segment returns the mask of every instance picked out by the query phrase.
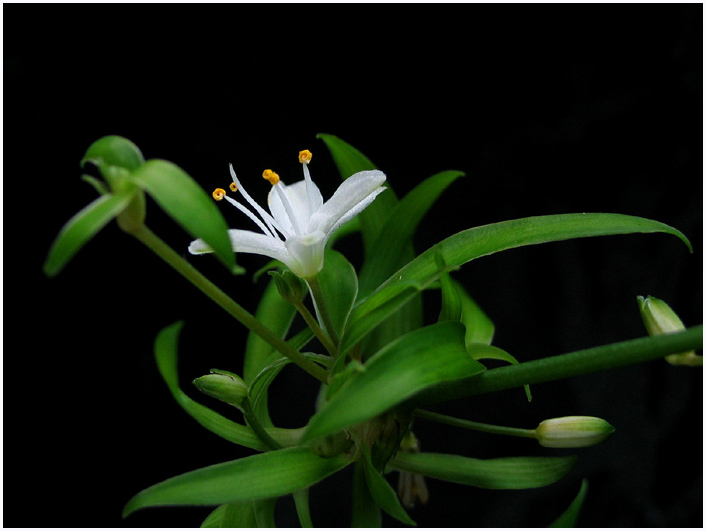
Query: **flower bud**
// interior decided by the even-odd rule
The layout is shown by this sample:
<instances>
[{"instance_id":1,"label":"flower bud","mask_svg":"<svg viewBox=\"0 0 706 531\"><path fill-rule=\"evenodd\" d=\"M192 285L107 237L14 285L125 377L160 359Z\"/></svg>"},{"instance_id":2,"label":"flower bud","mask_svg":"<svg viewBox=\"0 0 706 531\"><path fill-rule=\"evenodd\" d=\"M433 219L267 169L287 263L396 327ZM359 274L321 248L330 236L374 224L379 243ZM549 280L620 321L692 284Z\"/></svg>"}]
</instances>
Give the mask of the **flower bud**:
<instances>
[{"instance_id":1,"label":"flower bud","mask_svg":"<svg viewBox=\"0 0 706 531\"><path fill-rule=\"evenodd\" d=\"M646 328L650 336L673 333L686 330L681 320L671 308L663 301L653 297L649 296L645 298L641 297L637 298L641 315ZM696 355L694 351L687 351L689 352L676 353L665 357L665 360L674 365L702 366L702 357Z\"/></svg>"},{"instance_id":2,"label":"flower bud","mask_svg":"<svg viewBox=\"0 0 706 531\"><path fill-rule=\"evenodd\" d=\"M210 374L195 379L193 383L200 391L207 395L220 400L235 407L240 407L247 395L247 387L242 379L235 374L224 371L212 370Z\"/></svg>"},{"instance_id":3,"label":"flower bud","mask_svg":"<svg viewBox=\"0 0 706 531\"><path fill-rule=\"evenodd\" d=\"M307 294L307 287L305 282L295 274L289 270L285 270L281 271L269 271L268 274L273 277L274 280L279 293L287 302L294 304L301 303Z\"/></svg>"},{"instance_id":4,"label":"flower bud","mask_svg":"<svg viewBox=\"0 0 706 531\"><path fill-rule=\"evenodd\" d=\"M559 418L549 419L541 422L535 431L539 444L546 447L559 448L572 448L593 446L603 442L608 436L614 432L614 427L604 420L596 417L580 416L569 416Z\"/></svg>"}]
</instances>

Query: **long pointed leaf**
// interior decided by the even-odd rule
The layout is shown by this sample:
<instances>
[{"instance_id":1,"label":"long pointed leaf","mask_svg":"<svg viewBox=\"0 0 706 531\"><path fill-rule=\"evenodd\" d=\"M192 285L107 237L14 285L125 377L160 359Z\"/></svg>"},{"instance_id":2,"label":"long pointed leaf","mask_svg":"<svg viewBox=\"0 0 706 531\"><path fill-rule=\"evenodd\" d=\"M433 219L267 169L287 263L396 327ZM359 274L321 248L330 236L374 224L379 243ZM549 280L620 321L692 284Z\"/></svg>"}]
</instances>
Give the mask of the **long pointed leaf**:
<instances>
[{"instance_id":1,"label":"long pointed leaf","mask_svg":"<svg viewBox=\"0 0 706 531\"><path fill-rule=\"evenodd\" d=\"M417 393L436 384L478 374L485 370L483 366L468 356L464 344L464 331L461 323L443 322L414 331L392 343L374 355L364 366L364 370L351 377L331 399L310 421L302 440L310 440L364 421L384 412Z\"/></svg>"},{"instance_id":2,"label":"long pointed leaf","mask_svg":"<svg viewBox=\"0 0 706 531\"><path fill-rule=\"evenodd\" d=\"M522 489L542 487L557 481L566 475L573 468L577 456L559 457L514 457L490 459L476 459L455 455L431 453L400 453L390 463L391 468L401 471L414 473L442 480L488 489Z\"/></svg>"},{"instance_id":3,"label":"long pointed leaf","mask_svg":"<svg viewBox=\"0 0 706 531\"><path fill-rule=\"evenodd\" d=\"M382 475L375 469L370 460L370 456L366 453L363 459L364 470L366 481L370 494L378 505L387 513L401 522L410 525L416 525L402 506L396 493Z\"/></svg>"},{"instance_id":4,"label":"long pointed leaf","mask_svg":"<svg viewBox=\"0 0 706 531\"><path fill-rule=\"evenodd\" d=\"M227 232L228 228L224 219L214 202L186 172L174 164L165 160L153 159L146 162L133 171L130 180L148 192L165 211L193 237L203 239L225 265L232 271L235 267L235 255Z\"/></svg>"},{"instance_id":5,"label":"long pointed leaf","mask_svg":"<svg viewBox=\"0 0 706 531\"><path fill-rule=\"evenodd\" d=\"M554 528L571 528L576 527L576 522L580 513L588 488L588 481L584 479L577 495L570 505L549 527Z\"/></svg>"},{"instance_id":6,"label":"long pointed leaf","mask_svg":"<svg viewBox=\"0 0 706 531\"><path fill-rule=\"evenodd\" d=\"M77 252L101 229L127 207L132 198L132 194L102 195L100 196L76 214L64 225L52 246L44 265L44 271L49 276L56 276Z\"/></svg>"},{"instance_id":7,"label":"long pointed leaf","mask_svg":"<svg viewBox=\"0 0 706 531\"><path fill-rule=\"evenodd\" d=\"M123 512L124 517L141 508L168 505L214 505L241 501L273 498L289 494L318 482L346 466L348 462L344 457L335 457L327 459L316 456L307 447L296 447L259 454L195 470L166 480L142 491L133 497L126 505Z\"/></svg>"}]
</instances>

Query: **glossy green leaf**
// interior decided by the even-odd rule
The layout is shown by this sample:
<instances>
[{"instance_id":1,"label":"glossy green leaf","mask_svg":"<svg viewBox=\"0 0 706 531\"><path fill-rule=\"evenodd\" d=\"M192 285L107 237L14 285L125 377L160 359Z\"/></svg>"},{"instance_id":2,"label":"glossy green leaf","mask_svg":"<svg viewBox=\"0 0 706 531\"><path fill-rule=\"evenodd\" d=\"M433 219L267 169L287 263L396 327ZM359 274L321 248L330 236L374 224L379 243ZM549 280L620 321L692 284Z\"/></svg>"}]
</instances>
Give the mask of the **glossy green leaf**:
<instances>
[{"instance_id":1,"label":"glossy green leaf","mask_svg":"<svg viewBox=\"0 0 706 531\"><path fill-rule=\"evenodd\" d=\"M185 172L173 163L163 160L151 159L132 172L130 180L138 185L151 195L162 208L193 237L203 239L225 265L231 270L235 270L235 255L227 232L228 228L224 218L210 196Z\"/></svg>"},{"instance_id":2,"label":"glossy green leaf","mask_svg":"<svg viewBox=\"0 0 706 531\"><path fill-rule=\"evenodd\" d=\"M366 454L363 458L363 463L366 482L370 493L375 502L388 514L403 523L414 526L416 523L409 516L402 506L396 493L384 477L375 469L370 460L370 456Z\"/></svg>"},{"instance_id":3,"label":"glossy green leaf","mask_svg":"<svg viewBox=\"0 0 706 531\"><path fill-rule=\"evenodd\" d=\"M581 484L581 486L577 495L570 505L549 527L554 528L571 528L576 527L576 522L580 513L588 488L588 482L585 478Z\"/></svg>"},{"instance_id":4,"label":"glossy green leaf","mask_svg":"<svg viewBox=\"0 0 706 531\"><path fill-rule=\"evenodd\" d=\"M441 253L446 264L450 267L457 267L474 259L501 251L524 246L587 237L635 233L650 233L661 232L677 236L691 249L691 245L683 234L674 228L659 222L646 219L618 214L599 214L567 214L532 217L496 223L465 230L447 238L420 255L389 278L381 288L384 289L398 283L412 280L426 284L437 278L439 274L435 259L436 253Z\"/></svg>"},{"instance_id":5,"label":"glossy green leaf","mask_svg":"<svg viewBox=\"0 0 706 531\"><path fill-rule=\"evenodd\" d=\"M354 268L344 256L336 251L327 248L325 255L325 264L324 268L317 277L327 310L330 316L337 337L341 337L358 292L358 279Z\"/></svg>"},{"instance_id":6,"label":"glossy green leaf","mask_svg":"<svg viewBox=\"0 0 706 531\"><path fill-rule=\"evenodd\" d=\"M347 465L348 460L340 456L327 459L316 456L307 447L294 447L260 454L195 470L166 480L142 491L129 500L124 509L123 516L127 516L136 510L147 507L170 505L213 505L243 501L279 497L307 487L324 479Z\"/></svg>"},{"instance_id":7,"label":"glossy green leaf","mask_svg":"<svg viewBox=\"0 0 706 531\"><path fill-rule=\"evenodd\" d=\"M64 226L59 233L50 250L44 265L44 272L49 276L56 276L77 252L101 229L127 207L132 198L132 194L120 194L118 195L106 195L100 196L72 217Z\"/></svg>"},{"instance_id":8,"label":"glossy green leaf","mask_svg":"<svg viewBox=\"0 0 706 531\"><path fill-rule=\"evenodd\" d=\"M555 482L564 477L573 467L577 456L557 457L515 457L488 459L476 459L456 455L432 453L408 453L400 452L390 463L390 467L396 470L414 473L442 480L488 489L524 489L541 487Z\"/></svg>"},{"instance_id":9,"label":"glossy green leaf","mask_svg":"<svg viewBox=\"0 0 706 531\"><path fill-rule=\"evenodd\" d=\"M123 137L115 135L110 135L101 138L89 146L80 164L84 166L86 162L90 162L101 168L112 166L132 171L140 167L145 161L140 149L131 141Z\"/></svg>"},{"instance_id":10,"label":"glossy green leaf","mask_svg":"<svg viewBox=\"0 0 706 531\"><path fill-rule=\"evenodd\" d=\"M179 335L184 323L180 321L163 329L158 335L155 341L155 355L159 371L174 398L181 407L200 424L210 431L233 443L257 450L263 451L269 448L258 438L251 428L228 419L192 399L180 389L177 367L178 343ZM268 428L268 432L281 446L291 446L297 444L300 436L300 430L292 430L276 428Z\"/></svg>"},{"instance_id":11,"label":"glossy green leaf","mask_svg":"<svg viewBox=\"0 0 706 531\"><path fill-rule=\"evenodd\" d=\"M445 189L458 178L465 174L458 171L445 171L428 178L418 185L398 202L394 207L373 244L360 272L360 289L362 297L369 294L399 268L399 257L410 242L419 224L426 213Z\"/></svg>"},{"instance_id":12,"label":"glossy green leaf","mask_svg":"<svg viewBox=\"0 0 706 531\"><path fill-rule=\"evenodd\" d=\"M302 440L311 440L340 430L371 418L386 411L422 390L442 382L472 376L483 371L484 367L468 356L463 341L463 327L459 323L443 322L414 331L391 343L373 356L364 366L364 371L353 375L318 413L312 417Z\"/></svg>"}]
</instances>

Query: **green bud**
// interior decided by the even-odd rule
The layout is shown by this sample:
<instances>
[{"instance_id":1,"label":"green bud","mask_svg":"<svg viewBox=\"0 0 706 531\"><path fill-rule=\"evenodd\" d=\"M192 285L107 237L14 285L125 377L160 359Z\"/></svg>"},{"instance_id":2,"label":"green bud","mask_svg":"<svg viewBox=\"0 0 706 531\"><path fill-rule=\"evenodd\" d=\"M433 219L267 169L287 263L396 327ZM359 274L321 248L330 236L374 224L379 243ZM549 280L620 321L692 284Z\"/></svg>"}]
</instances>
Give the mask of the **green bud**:
<instances>
[{"instance_id":1,"label":"green bud","mask_svg":"<svg viewBox=\"0 0 706 531\"><path fill-rule=\"evenodd\" d=\"M200 391L207 395L220 400L235 407L240 407L247 395L247 387L242 379L235 374L224 371L220 371L213 369L210 374L195 379L193 383Z\"/></svg>"},{"instance_id":2,"label":"green bud","mask_svg":"<svg viewBox=\"0 0 706 531\"><path fill-rule=\"evenodd\" d=\"M298 304L303 301L307 293L307 287L305 282L288 269L280 271L269 271L268 274L273 277L274 280L279 293L287 302L294 304Z\"/></svg>"},{"instance_id":3,"label":"green bud","mask_svg":"<svg viewBox=\"0 0 706 531\"><path fill-rule=\"evenodd\" d=\"M539 444L546 447L559 448L572 448L593 446L603 442L608 436L614 432L614 427L604 420L596 417L580 416L569 416L559 418L549 419L541 422L535 431Z\"/></svg>"},{"instance_id":4,"label":"green bud","mask_svg":"<svg viewBox=\"0 0 706 531\"><path fill-rule=\"evenodd\" d=\"M654 297L649 296L645 298L637 296L637 299L641 315L646 328L650 336L679 332L685 330L685 327L681 320L671 308L663 301ZM697 355L693 350L687 352L677 353L664 357L670 364L677 365L702 366L702 357Z\"/></svg>"}]
</instances>

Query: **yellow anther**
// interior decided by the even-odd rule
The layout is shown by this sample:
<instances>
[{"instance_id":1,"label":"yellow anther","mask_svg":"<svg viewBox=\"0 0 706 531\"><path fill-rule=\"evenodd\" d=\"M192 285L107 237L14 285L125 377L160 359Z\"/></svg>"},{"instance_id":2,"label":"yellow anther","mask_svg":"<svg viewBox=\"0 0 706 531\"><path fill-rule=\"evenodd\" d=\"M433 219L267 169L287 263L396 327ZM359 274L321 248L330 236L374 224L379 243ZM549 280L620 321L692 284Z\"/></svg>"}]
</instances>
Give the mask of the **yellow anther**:
<instances>
[{"instance_id":1,"label":"yellow anther","mask_svg":"<svg viewBox=\"0 0 706 531\"><path fill-rule=\"evenodd\" d=\"M273 171L269 169L268 169L263 172L263 178L268 181L273 185L276 185L279 181L280 179L278 174Z\"/></svg>"},{"instance_id":2,"label":"yellow anther","mask_svg":"<svg viewBox=\"0 0 706 531\"><path fill-rule=\"evenodd\" d=\"M229 185L231 191L236 192L238 190L237 186L235 182L230 183L230 187Z\"/></svg>"},{"instance_id":3,"label":"yellow anther","mask_svg":"<svg viewBox=\"0 0 706 531\"><path fill-rule=\"evenodd\" d=\"M212 196L215 200L220 201L225 197L226 193L224 189L220 188L217 188L213 191Z\"/></svg>"},{"instance_id":4,"label":"yellow anther","mask_svg":"<svg viewBox=\"0 0 706 531\"><path fill-rule=\"evenodd\" d=\"M312 153L308 150L304 150L299 152L299 162L302 163L309 164L312 158Z\"/></svg>"}]
</instances>

